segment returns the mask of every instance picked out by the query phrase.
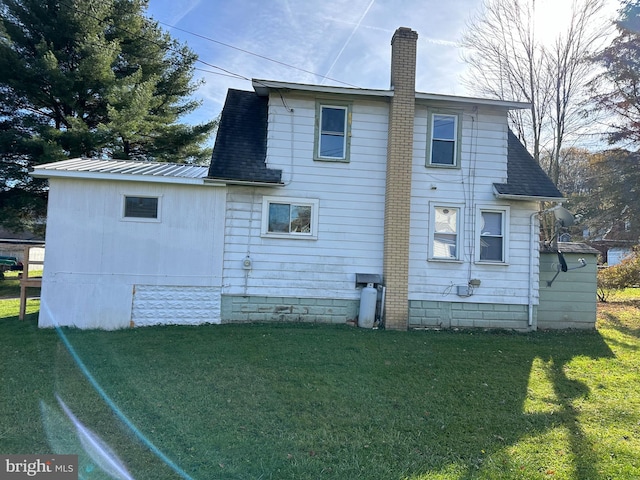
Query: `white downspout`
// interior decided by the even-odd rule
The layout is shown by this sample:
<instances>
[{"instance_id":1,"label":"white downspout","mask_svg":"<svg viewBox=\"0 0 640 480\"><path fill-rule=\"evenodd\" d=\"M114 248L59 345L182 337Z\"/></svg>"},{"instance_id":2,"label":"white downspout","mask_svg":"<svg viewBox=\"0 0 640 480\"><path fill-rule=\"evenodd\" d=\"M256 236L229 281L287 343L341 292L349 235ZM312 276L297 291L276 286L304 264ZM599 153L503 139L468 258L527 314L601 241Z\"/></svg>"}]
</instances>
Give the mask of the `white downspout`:
<instances>
[{"instance_id":1,"label":"white downspout","mask_svg":"<svg viewBox=\"0 0 640 480\"><path fill-rule=\"evenodd\" d=\"M560 204L542 211L534 212L530 217L530 250L529 273L528 311L528 326L533 327L533 298L534 294L533 283L534 252L535 252L534 248L539 242L535 240L536 235L534 219L537 215L541 215L548 212L552 212L563 208ZM538 273L539 271L539 265L538 267ZM538 278L539 280L539 273Z\"/></svg>"},{"instance_id":2,"label":"white downspout","mask_svg":"<svg viewBox=\"0 0 640 480\"><path fill-rule=\"evenodd\" d=\"M535 223L534 219L540 212L534 212L530 217L530 249L529 272L528 307L528 325L530 329L533 325L533 301L534 291L533 284L534 280L533 278L534 260L534 248L537 243L539 243L535 241L536 236L535 227Z\"/></svg>"}]
</instances>

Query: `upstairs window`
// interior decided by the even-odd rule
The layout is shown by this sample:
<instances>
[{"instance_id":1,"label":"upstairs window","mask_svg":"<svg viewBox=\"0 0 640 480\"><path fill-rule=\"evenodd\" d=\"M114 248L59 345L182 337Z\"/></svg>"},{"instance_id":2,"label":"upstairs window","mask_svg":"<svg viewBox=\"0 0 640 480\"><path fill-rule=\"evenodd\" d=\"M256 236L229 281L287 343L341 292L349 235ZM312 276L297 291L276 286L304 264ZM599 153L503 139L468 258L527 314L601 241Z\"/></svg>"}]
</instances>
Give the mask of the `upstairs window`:
<instances>
[{"instance_id":1,"label":"upstairs window","mask_svg":"<svg viewBox=\"0 0 640 480\"><path fill-rule=\"evenodd\" d=\"M349 107L345 105L325 105L319 104L317 111L318 118L317 121L318 128L316 134L316 151L315 158L319 160L340 161L348 161L349 111Z\"/></svg>"},{"instance_id":2,"label":"upstairs window","mask_svg":"<svg viewBox=\"0 0 640 480\"><path fill-rule=\"evenodd\" d=\"M428 165L433 166L454 167L458 166L459 136L459 117L455 114L433 113L430 117L430 140L428 148Z\"/></svg>"},{"instance_id":3,"label":"upstairs window","mask_svg":"<svg viewBox=\"0 0 640 480\"><path fill-rule=\"evenodd\" d=\"M160 206L159 197L136 196L124 195L123 200L123 219L128 220L159 221L159 208Z\"/></svg>"},{"instance_id":4,"label":"upstairs window","mask_svg":"<svg viewBox=\"0 0 640 480\"><path fill-rule=\"evenodd\" d=\"M278 197L264 197L263 202L262 235L268 237L305 238L309 238L313 239L317 238L318 204L318 200L284 198Z\"/></svg>"}]
</instances>

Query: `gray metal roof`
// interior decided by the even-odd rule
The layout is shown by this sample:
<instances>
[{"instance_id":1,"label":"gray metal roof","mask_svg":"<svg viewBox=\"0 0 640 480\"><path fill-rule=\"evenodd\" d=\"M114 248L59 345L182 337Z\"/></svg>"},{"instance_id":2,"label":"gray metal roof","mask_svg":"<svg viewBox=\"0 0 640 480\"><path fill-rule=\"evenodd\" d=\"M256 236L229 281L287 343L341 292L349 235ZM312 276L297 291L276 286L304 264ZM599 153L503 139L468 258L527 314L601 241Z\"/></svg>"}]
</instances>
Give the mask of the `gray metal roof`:
<instances>
[{"instance_id":1,"label":"gray metal roof","mask_svg":"<svg viewBox=\"0 0 640 480\"><path fill-rule=\"evenodd\" d=\"M598 255L602 252L584 243L578 242L557 242L557 250L567 254L571 253L580 254L591 254ZM540 253L555 253L555 250L550 249L548 245L541 241L540 246Z\"/></svg>"},{"instance_id":2,"label":"gray metal roof","mask_svg":"<svg viewBox=\"0 0 640 480\"><path fill-rule=\"evenodd\" d=\"M208 166L155 162L128 161L127 160L76 158L58 162L36 166L31 175L38 177L62 177L108 179L152 181L174 183L203 183L202 179L207 176Z\"/></svg>"}]
</instances>

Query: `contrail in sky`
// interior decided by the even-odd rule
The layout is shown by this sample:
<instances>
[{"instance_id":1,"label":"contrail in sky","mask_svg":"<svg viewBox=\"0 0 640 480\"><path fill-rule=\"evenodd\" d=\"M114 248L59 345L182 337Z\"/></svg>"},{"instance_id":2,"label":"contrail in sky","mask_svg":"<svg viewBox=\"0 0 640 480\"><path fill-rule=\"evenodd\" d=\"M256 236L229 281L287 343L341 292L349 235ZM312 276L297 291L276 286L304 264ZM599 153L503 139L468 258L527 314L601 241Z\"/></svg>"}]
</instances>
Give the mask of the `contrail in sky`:
<instances>
[{"instance_id":1,"label":"contrail in sky","mask_svg":"<svg viewBox=\"0 0 640 480\"><path fill-rule=\"evenodd\" d=\"M440 45L455 47L461 47L460 42L449 40L437 38L430 37L426 37L422 35L419 35L418 42L423 42ZM387 33L391 35L396 31L393 29L383 28L370 25L358 25L362 29L374 30ZM354 25L354 23L343 20L343 19L331 16L327 16L323 17L333 21L331 22L346 24L350 25Z\"/></svg>"},{"instance_id":2,"label":"contrail in sky","mask_svg":"<svg viewBox=\"0 0 640 480\"><path fill-rule=\"evenodd\" d=\"M323 79L321 84L324 84L325 79L329 76L332 70L340 57L356 32L360 26L365 17L375 2L375 0L371 0L368 6L356 24L350 35L342 47L331 66L325 75Z\"/></svg>"}]
</instances>

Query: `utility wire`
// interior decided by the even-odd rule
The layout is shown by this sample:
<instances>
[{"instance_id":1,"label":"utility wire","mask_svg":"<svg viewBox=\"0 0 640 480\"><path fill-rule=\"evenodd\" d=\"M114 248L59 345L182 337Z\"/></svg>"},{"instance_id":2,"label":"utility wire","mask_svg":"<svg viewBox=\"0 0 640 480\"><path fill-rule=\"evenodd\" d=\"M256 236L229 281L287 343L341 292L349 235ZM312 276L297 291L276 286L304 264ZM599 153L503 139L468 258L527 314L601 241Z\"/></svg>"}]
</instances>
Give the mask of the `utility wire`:
<instances>
[{"instance_id":1,"label":"utility wire","mask_svg":"<svg viewBox=\"0 0 640 480\"><path fill-rule=\"evenodd\" d=\"M144 40L168 51L181 55L183 55L179 48L174 48L168 45L153 40L143 35L138 35L133 32L122 27L117 27L121 30L140 39ZM252 80L242 75L225 69L216 65L209 63L198 58L195 61L220 71L224 72L224 74L209 71L208 73L223 75L244 80L250 81ZM60 4L64 5L78 13L94 19L101 23L105 23L106 19L97 16L90 12L84 10L80 10L76 5L62 0L60 0ZM149 17L145 17L151 21L156 21Z\"/></svg>"},{"instance_id":2,"label":"utility wire","mask_svg":"<svg viewBox=\"0 0 640 480\"><path fill-rule=\"evenodd\" d=\"M357 88L357 86L310 71L258 54L249 51L184 29L159 21L150 16L146 18L157 23L221 45L274 63L317 76L321 78L353 87ZM197 62L225 73L212 72L202 69L197 69L205 72L245 80L251 82L250 78L223 68L200 59L198 54L196 61ZM94 19L102 23L105 23L105 18L101 18L88 11L81 10L74 4L61 0L60 3L81 14ZM169 51L182 55L180 50L152 40L139 34L138 38L145 40ZM118 28L132 35L136 35L134 33L121 27Z\"/></svg>"},{"instance_id":3,"label":"utility wire","mask_svg":"<svg viewBox=\"0 0 640 480\"><path fill-rule=\"evenodd\" d=\"M312 71L306 70L284 62L259 54L238 47L188 30L157 20L156 22L167 27L189 34L194 36L241 52L250 55L290 68L319 77L323 79L335 82L352 87L358 88L357 86L352 84L329 77Z\"/></svg>"}]
</instances>

